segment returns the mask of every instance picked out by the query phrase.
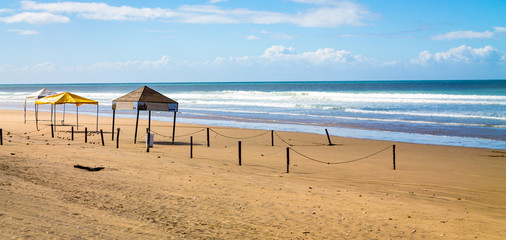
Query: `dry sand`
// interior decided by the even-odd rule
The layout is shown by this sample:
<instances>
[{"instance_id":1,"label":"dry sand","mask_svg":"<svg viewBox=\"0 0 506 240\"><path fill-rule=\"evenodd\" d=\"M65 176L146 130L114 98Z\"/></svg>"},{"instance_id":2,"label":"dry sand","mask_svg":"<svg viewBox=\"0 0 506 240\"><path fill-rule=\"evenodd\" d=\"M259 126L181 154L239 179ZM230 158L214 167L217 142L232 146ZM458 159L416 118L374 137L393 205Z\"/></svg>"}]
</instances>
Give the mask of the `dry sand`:
<instances>
[{"instance_id":1,"label":"dry sand","mask_svg":"<svg viewBox=\"0 0 506 240\"><path fill-rule=\"evenodd\" d=\"M58 126L55 138L51 138L51 132L47 121L41 124L42 130L36 132L33 120L23 124L23 112L0 110L0 126L3 130L3 144L0 148L0 239L401 239L506 239L506 151L500 150L426 145L332 137L333 146L328 146L325 135L285 132L276 132L286 143L275 135L275 147L271 146L270 131L211 127L210 141L212 147L207 147L205 126L178 124L175 146L168 137L172 133L171 123L153 122L152 129L157 133L154 147L147 154L145 144L146 120L140 120L138 144L133 144L134 119L117 119L117 127L122 128L118 150L111 138L111 118L100 117L100 128L104 129L105 146L101 146L99 133L89 136L87 140L95 143L84 143L83 127L76 133L74 141L68 140L70 126ZM287 143L295 150L313 159L328 162L341 162L360 158L396 144L397 170L392 170L392 148L362 160L344 164L325 164L314 161L290 151L290 173L286 173L286 151ZM95 131L94 117L81 115L79 121ZM72 167L76 164L92 167L106 167L101 171L92 172ZM238 165L238 140L242 140L242 166ZM190 158L190 134L194 140L193 159ZM66 120L73 123L75 119L68 115ZM41 116L47 119L49 114Z\"/></svg>"}]
</instances>

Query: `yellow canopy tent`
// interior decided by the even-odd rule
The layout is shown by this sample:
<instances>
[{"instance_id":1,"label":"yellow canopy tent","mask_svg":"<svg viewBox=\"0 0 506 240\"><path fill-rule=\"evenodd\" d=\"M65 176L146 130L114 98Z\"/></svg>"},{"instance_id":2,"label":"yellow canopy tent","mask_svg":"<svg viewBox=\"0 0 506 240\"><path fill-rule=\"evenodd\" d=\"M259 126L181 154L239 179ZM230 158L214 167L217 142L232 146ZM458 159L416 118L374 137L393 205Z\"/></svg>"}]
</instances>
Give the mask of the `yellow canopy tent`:
<instances>
[{"instance_id":1,"label":"yellow canopy tent","mask_svg":"<svg viewBox=\"0 0 506 240\"><path fill-rule=\"evenodd\" d=\"M76 105L77 127L78 129L78 107L83 104L90 104L97 105L97 116L96 129L98 132L98 120L99 106L98 102L93 100L82 97L68 92L64 92L62 93L45 97L35 101L35 104L51 104L52 108L51 109L51 114L55 114L55 115L54 119L56 124L56 111L53 111L53 109L56 105L61 104L74 104Z\"/></svg>"}]
</instances>

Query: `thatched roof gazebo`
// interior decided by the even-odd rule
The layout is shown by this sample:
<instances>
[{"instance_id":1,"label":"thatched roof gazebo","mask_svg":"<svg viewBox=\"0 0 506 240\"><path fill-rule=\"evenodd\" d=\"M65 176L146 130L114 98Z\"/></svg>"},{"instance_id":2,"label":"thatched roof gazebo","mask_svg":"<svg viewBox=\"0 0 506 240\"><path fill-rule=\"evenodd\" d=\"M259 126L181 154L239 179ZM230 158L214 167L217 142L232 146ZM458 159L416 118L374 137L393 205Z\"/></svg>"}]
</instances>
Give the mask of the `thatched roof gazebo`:
<instances>
[{"instance_id":1,"label":"thatched roof gazebo","mask_svg":"<svg viewBox=\"0 0 506 240\"><path fill-rule=\"evenodd\" d=\"M142 87L112 101L113 116L112 129L112 138L114 141L115 110L137 110L135 133L134 138L134 143L136 143L139 117L139 111L149 111L148 130L151 126L151 111L161 111L174 112L173 130L172 139L172 143L174 143L175 131L176 117L176 113L178 110L178 103L162 94L146 86Z\"/></svg>"}]
</instances>

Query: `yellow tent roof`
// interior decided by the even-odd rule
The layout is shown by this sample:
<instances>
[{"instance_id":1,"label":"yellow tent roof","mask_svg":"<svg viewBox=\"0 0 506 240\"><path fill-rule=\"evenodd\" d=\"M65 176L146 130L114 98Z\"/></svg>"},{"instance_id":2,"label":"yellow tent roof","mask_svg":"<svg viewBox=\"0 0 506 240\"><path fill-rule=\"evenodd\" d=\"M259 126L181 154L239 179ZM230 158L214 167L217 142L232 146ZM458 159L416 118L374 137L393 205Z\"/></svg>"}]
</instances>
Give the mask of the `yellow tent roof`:
<instances>
[{"instance_id":1,"label":"yellow tent roof","mask_svg":"<svg viewBox=\"0 0 506 240\"><path fill-rule=\"evenodd\" d=\"M45 97L35 101L35 104L67 104L65 103L75 104L79 106L83 104L91 104L98 105L98 102L93 100L82 97L68 92L64 92L62 93Z\"/></svg>"}]
</instances>

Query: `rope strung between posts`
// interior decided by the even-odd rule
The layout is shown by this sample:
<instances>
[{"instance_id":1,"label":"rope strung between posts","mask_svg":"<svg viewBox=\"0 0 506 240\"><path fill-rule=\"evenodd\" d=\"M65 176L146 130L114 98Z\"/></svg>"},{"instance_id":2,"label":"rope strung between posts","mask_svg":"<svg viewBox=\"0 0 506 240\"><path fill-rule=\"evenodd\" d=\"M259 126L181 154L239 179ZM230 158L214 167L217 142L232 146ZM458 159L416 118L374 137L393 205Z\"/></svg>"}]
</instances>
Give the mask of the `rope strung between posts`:
<instances>
[{"instance_id":1,"label":"rope strung between posts","mask_svg":"<svg viewBox=\"0 0 506 240\"><path fill-rule=\"evenodd\" d=\"M263 133L256 135L248 137L233 137L224 135L220 133L219 133L213 129L210 128L210 130L218 135L219 135L226 138L237 139L248 139L258 137L266 134L270 132L271 131L267 131Z\"/></svg>"},{"instance_id":2,"label":"rope strung between posts","mask_svg":"<svg viewBox=\"0 0 506 240\"><path fill-rule=\"evenodd\" d=\"M183 135L179 135L174 137L175 138L179 138L193 135L200 132L204 131L206 129L203 129L199 130L195 132ZM159 136L165 137L172 138L172 136L167 136L156 132L152 130L150 130L151 132L156 134L157 135L161 135Z\"/></svg>"},{"instance_id":3,"label":"rope strung between posts","mask_svg":"<svg viewBox=\"0 0 506 240\"><path fill-rule=\"evenodd\" d=\"M205 128L202 129L192 133L182 135L176 136L173 138L178 138L190 136L195 134L201 132L205 131ZM171 136L170 137L171 139Z\"/></svg>"},{"instance_id":4,"label":"rope strung between posts","mask_svg":"<svg viewBox=\"0 0 506 240\"><path fill-rule=\"evenodd\" d=\"M354 162L369 158L370 157L378 154L392 147L393 146L389 146L385 148L367 156L351 160L339 162L328 162L316 159L303 154L299 152L292 148L289 149L301 156L313 161L317 162L331 165L336 164L342 164Z\"/></svg>"},{"instance_id":5,"label":"rope strung between posts","mask_svg":"<svg viewBox=\"0 0 506 240\"><path fill-rule=\"evenodd\" d=\"M45 126L47 127L40 128L37 130L30 131L28 132L23 133L26 134L37 132L47 128L50 128L50 126Z\"/></svg>"},{"instance_id":6,"label":"rope strung between posts","mask_svg":"<svg viewBox=\"0 0 506 240\"><path fill-rule=\"evenodd\" d=\"M289 143L279 136L277 132L275 131L274 130L274 134L283 142L289 146L293 146L293 145Z\"/></svg>"}]
</instances>

